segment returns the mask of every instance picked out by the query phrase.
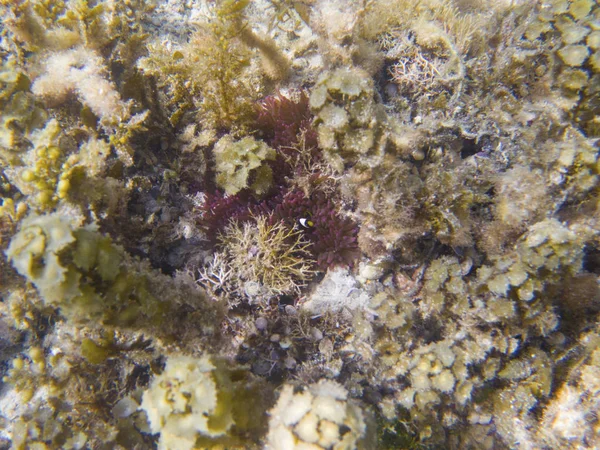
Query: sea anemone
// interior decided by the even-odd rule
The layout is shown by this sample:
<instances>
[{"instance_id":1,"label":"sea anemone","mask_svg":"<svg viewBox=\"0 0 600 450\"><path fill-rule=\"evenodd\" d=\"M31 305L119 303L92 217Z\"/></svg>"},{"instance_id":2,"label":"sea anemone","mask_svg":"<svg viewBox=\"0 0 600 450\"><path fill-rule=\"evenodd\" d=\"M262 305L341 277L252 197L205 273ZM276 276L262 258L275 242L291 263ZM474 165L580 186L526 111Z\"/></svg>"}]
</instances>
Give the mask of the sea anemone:
<instances>
[{"instance_id":1,"label":"sea anemone","mask_svg":"<svg viewBox=\"0 0 600 450\"><path fill-rule=\"evenodd\" d=\"M258 202L251 197L243 198L238 195L227 197L220 195L211 195L206 199L200 221L210 240L214 244L219 233L233 222L239 223L256 222L258 217L268 217L269 224L273 225L282 221L288 229L297 228L300 219L309 219L311 226L303 228L303 233L311 244L308 250L321 269L338 266L352 266L360 254L357 242L358 227L350 218L340 215L332 200L321 192L315 192L308 198L300 189L277 194L269 199Z\"/></svg>"},{"instance_id":2,"label":"sea anemone","mask_svg":"<svg viewBox=\"0 0 600 450\"><path fill-rule=\"evenodd\" d=\"M283 198L281 202L275 209L275 216L280 218L290 224L304 218L310 218L311 226L305 230L306 235L313 244L310 249L320 268L324 270L330 267L339 266L352 266L360 254L357 242L358 227L352 220L339 214L332 201L320 192L313 193L310 197L306 197L302 191L295 190L288 193Z\"/></svg>"},{"instance_id":3,"label":"sea anemone","mask_svg":"<svg viewBox=\"0 0 600 450\"><path fill-rule=\"evenodd\" d=\"M302 233L311 244L309 250L312 257L321 269L342 265L351 266L359 255L357 240L358 227L352 220L341 215L331 199L320 189L324 177L315 164L321 159L308 102L308 95L301 91L292 99L279 94L267 97L258 104L255 126L263 140L276 150L277 158L267 162L273 174L272 188L258 199L245 189L232 196L217 193L208 195L203 206L199 222L206 232L212 245L216 244L216 236L232 223L257 222L257 217L267 217L271 227L281 220L289 230L296 229L299 219L310 219L311 226L303 228ZM297 180L305 178L306 189L292 188L290 180Z\"/></svg>"}]
</instances>

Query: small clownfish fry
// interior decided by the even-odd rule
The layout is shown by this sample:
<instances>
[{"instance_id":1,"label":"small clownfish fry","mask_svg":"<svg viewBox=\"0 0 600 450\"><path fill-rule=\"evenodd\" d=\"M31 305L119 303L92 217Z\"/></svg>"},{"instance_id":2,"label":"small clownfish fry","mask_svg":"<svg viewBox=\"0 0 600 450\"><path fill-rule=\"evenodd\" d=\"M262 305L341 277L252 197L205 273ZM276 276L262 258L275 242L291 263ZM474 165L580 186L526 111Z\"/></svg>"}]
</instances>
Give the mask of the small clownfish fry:
<instances>
[{"instance_id":1,"label":"small clownfish fry","mask_svg":"<svg viewBox=\"0 0 600 450\"><path fill-rule=\"evenodd\" d=\"M313 227L314 226L314 222L307 218L300 218L298 221L299 225L303 228L305 229L309 229Z\"/></svg>"}]
</instances>

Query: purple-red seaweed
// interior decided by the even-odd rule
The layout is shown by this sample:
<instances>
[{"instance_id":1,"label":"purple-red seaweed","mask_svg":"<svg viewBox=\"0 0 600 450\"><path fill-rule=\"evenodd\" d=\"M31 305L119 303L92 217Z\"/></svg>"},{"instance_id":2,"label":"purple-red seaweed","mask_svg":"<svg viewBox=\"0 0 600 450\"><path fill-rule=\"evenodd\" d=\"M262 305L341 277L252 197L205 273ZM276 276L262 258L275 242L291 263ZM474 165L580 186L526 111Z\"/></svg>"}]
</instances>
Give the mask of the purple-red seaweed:
<instances>
[{"instance_id":1,"label":"purple-red seaweed","mask_svg":"<svg viewBox=\"0 0 600 450\"><path fill-rule=\"evenodd\" d=\"M306 144L307 148L315 148L317 145L316 133L311 125L313 117L310 111L308 100L308 96L305 92L301 92L296 101L279 94L269 96L260 101L257 108L256 128L261 131L263 140L268 143L271 147L285 152L291 147L295 146L299 141L299 134L304 131Z\"/></svg>"},{"instance_id":2,"label":"purple-red seaweed","mask_svg":"<svg viewBox=\"0 0 600 450\"><path fill-rule=\"evenodd\" d=\"M207 234L211 244L215 245L219 231L223 230L231 220L242 222L252 221L259 216L269 216L271 221L283 221L289 228L296 227L300 219L307 218L314 224L310 227L304 229L304 233L312 244L309 250L321 269L341 265L352 266L360 254L357 241L358 227L351 219L341 215L331 199L322 192L317 190L308 197L299 189L290 190L289 181L296 176L303 175L306 168L303 164L299 164L302 152L311 152L309 160L315 161L320 159L315 130L311 126L312 121L307 94L303 91L293 100L280 94L265 97L258 105L255 126L261 133L261 138L277 151L277 159L269 163L273 171L272 189L259 199L244 190L237 195L228 197L219 192L207 195L199 222ZM311 175L316 188L322 176L318 172Z\"/></svg>"}]
</instances>

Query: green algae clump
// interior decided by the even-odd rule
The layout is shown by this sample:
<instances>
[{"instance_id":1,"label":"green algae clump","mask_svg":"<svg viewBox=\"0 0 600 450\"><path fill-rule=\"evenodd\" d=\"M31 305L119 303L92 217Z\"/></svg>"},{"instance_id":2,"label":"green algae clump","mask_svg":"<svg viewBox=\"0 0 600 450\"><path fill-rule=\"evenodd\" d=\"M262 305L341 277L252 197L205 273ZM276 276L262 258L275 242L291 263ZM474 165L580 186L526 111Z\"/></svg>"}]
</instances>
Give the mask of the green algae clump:
<instances>
[{"instance_id":1,"label":"green algae clump","mask_svg":"<svg viewBox=\"0 0 600 450\"><path fill-rule=\"evenodd\" d=\"M258 141L252 137L246 137L236 142L231 135L226 135L215 144L214 151L217 175L217 185L229 195L235 195L243 189L248 188L259 196L265 194L271 186L272 180L272 170L265 162L276 160L276 151L262 141Z\"/></svg>"},{"instance_id":2,"label":"green algae clump","mask_svg":"<svg viewBox=\"0 0 600 450\"><path fill-rule=\"evenodd\" d=\"M13 238L5 254L18 272L34 284L46 306L60 307L63 315L77 322L94 321L128 323L140 314L151 318L160 311L158 300L149 293L147 276L126 268L124 251L114 244L111 239L98 233L94 224L81 226L81 220L58 212L41 216L31 215L22 221L20 230Z\"/></svg>"},{"instance_id":3,"label":"green algae clump","mask_svg":"<svg viewBox=\"0 0 600 450\"><path fill-rule=\"evenodd\" d=\"M211 357L205 355L200 358L185 356L172 356L167 362L164 372L153 380L148 390L144 391L140 408L146 412L151 432L160 434L158 449L172 449L189 450L197 447L198 441L218 443L218 439L226 435L234 425L234 385L225 369L217 367Z\"/></svg>"}]
</instances>

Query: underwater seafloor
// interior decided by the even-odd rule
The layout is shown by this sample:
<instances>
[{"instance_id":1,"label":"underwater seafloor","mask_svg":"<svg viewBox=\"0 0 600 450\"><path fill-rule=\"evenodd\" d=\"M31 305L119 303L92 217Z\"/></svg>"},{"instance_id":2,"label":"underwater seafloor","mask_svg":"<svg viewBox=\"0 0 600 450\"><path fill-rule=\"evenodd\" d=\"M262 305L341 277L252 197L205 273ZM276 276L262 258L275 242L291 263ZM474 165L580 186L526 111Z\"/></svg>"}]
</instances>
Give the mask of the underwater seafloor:
<instances>
[{"instance_id":1,"label":"underwater seafloor","mask_svg":"<svg viewBox=\"0 0 600 450\"><path fill-rule=\"evenodd\" d=\"M600 447L600 289L600 225L598 139L600 135L600 6L594 0L213 0L0 0L0 198L0 449L301 449L591 449Z\"/></svg>"}]
</instances>

